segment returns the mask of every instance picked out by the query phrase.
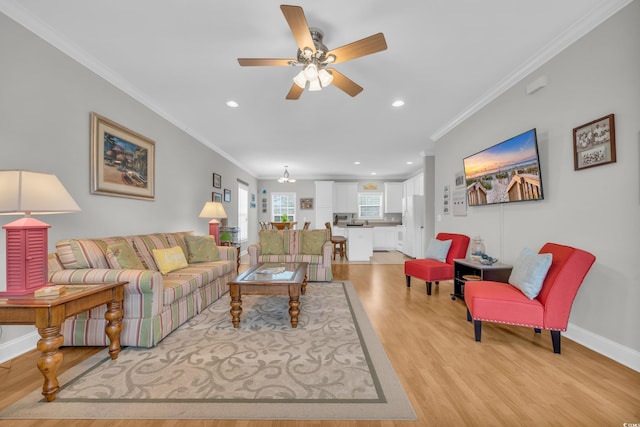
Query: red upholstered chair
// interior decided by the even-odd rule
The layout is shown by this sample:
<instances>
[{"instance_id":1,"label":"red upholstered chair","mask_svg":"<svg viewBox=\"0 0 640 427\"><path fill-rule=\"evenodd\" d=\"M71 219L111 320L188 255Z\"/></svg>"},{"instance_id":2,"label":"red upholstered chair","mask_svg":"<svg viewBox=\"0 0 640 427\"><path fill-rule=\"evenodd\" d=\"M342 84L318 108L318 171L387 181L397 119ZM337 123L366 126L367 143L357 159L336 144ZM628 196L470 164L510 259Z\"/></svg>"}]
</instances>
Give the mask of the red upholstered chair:
<instances>
[{"instance_id":1,"label":"red upholstered chair","mask_svg":"<svg viewBox=\"0 0 640 427\"><path fill-rule=\"evenodd\" d=\"M431 295L432 286L432 282L438 283L442 280L450 280L454 279L454 271L453 260L466 257L468 247L470 240L468 236L460 234L440 233L435 238L441 241L451 240L452 242L445 263L434 259L417 259L405 261L404 268L407 287L410 287L411 277L419 278L426 281L427 295Z\"/></svg>"},{"instance_id":2,"label":"red upholstered chair","mask_svg":"<svg viewBox=\"0 0 640 427\"><path fill-rule=\"evenodd\" d=\"M538 334L543 329L550 329L554 353L560 353L561 331L566 331L570 310L578 290L595 260L593 255L585 251L571 247L553 243L547 243L540 249L539 254L548 253L552 254L552 260L538 296L531 300L517 288L507 283L487 281L474 281L465 283L464 297L467 307L467 320L474 320L475 338L477 342L481 341L481 327L483 321L530 327Z\"/></svg>"}]
</instances>

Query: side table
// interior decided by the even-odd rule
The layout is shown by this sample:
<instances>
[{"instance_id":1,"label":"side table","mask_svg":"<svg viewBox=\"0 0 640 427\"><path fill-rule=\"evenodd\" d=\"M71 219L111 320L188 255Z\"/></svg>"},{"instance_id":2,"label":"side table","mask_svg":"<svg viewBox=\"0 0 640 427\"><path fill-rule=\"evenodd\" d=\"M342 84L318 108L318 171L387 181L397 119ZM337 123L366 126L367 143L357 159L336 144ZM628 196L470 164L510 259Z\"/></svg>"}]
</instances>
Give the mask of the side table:
<instances>
[{"instance_id":1,"label":"side table","mask_svg":"<svg viewBox=\"0 0 640 427\"><path fill-rule=\"evenodd\" d=\"M112 359L117 359L120 349L120 334L122 329L124 286L127 282L114 282L112 283L84 284L65 284L66 290L62 295L43 298L35 298L33 294L0 299L0 324L13 325L35 325L41 338L37 344L37 349L41 351L41 355L37 363L38 368L44 376L44 381L42 394L48 402L54 401L59 388L57 371L63 360L63 355L58 350L65 338L61 335L61 327L66 318L88 310L103 304L107 304L105 332L109 339L109 353Z\"/></svg>"},{"instance_id":2,"label":"side table","mask_svg":"<svg viewBox=\"0 0 640 427\"><path fill-rule=\"evenodd\" d=\"M454 259L454 291L451 295L451 299L464 298L464 286L467 280L482 280L502 282L507 283L513 266L499 262L490 265L486 265L472 259Z\"/></svg>"}]
</instances>

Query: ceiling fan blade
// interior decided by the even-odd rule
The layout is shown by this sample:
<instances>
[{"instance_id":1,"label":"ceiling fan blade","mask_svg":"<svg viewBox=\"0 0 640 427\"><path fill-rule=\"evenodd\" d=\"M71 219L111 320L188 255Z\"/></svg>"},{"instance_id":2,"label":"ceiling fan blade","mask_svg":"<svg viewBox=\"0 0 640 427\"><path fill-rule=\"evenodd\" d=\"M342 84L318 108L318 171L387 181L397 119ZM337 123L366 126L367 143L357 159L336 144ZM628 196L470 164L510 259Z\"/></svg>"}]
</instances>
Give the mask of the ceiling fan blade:
<instances>
[{"instance_id":1,"label":"ceiling fan blade","mask_svg":"<svg viewBox=\"0 0 640 427\"><path fill-rule=\"evenodd\" d=\"M354 97L364 90L363 88L339 72L334 69L326 69L331 73L333 77L332 84L346 93L351 96Z\"/></svg>"},{"instance_id":2,"label":"ceiling fan blade","mask_svg":"<svg viewBox=\"0 0 640 427\"><path fill-rule=\"evenodd\" d=\"M238 61L241 66L290 66L291 64L296 62L296 60L292 59L263 58L238 58Z\"/></svg>"},{"instance_id":3,"label":"ceiling fan blade","mask_svg":"<svg viewBox=\"0 0 640 427\"><path fill-rule=\"evenodd\" d=\"M294 82L289 92L286 97L287 100L295 100L299 99L304 90L304 89L295 84Z\"/></svg>"},{"instance_id":4,"label":"ceiling fan blade","mask_svg":"<svg viewBox=\"0 0 640 427\"><path fill-rule=\"evenodd\" d=\"M334 55L336 58L333 64L347 61L381 51L386 50L387 46L383 33L379 33L332 50L327 53L327 55Z\"/></svg>"},{"instance_id":5,"label":"ceiling fan blade","mask_svg":"<svg viewBox=\"0 0 640 427\"><path fill-rule=\"evenodd\" d=\"M299 6L281 5L280 7L288 23L300 50L307 48L311 49L315 53L316 49L311 34L310 30L305 17L303 9Z\"/></svg>"}]
</instances>

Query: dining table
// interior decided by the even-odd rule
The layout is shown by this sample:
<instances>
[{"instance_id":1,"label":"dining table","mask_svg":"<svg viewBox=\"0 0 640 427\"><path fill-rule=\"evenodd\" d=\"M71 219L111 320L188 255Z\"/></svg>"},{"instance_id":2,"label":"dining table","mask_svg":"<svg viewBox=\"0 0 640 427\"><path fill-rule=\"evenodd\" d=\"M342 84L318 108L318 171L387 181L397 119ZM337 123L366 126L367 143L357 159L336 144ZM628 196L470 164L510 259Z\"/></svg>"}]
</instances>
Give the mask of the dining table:
<instances>
[{"instance_id":1,"label":"dining table","mask_svg":"<svg viewBox=\"0 0 640 427\"><path fill-rule=\"evenodd\" d=\"M294 222L271 222L272 227L279 230L292 229L294 229L297 223L298 222L292 221Z\"/></svg>"}]
</instances>

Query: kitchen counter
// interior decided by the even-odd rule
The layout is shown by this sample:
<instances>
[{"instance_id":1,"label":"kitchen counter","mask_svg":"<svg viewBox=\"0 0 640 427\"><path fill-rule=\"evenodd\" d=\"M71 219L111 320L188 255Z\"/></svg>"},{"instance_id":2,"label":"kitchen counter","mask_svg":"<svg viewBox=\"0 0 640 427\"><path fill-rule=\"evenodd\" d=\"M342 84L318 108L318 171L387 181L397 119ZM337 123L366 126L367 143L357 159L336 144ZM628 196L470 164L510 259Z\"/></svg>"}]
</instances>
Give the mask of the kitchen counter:
<instances>
[{"instance_id":1,"label":"kitchen counter","mask_svg":"<svg viewBox=\"0 0 640 427\"><path fill-rule=\"evenodd\" d=\"M348 225L349 223L345 221L339 221L338 224L335 224L332 226L337 227L347 227L352 228L367 227L371 228L376 227L395 227L403 224L400 222L374 222L370 221L368 225L354 226L350 226ZM357 224L361 224L363 222L361 221L356 221Z\"/></svg>"}]
</instances>

